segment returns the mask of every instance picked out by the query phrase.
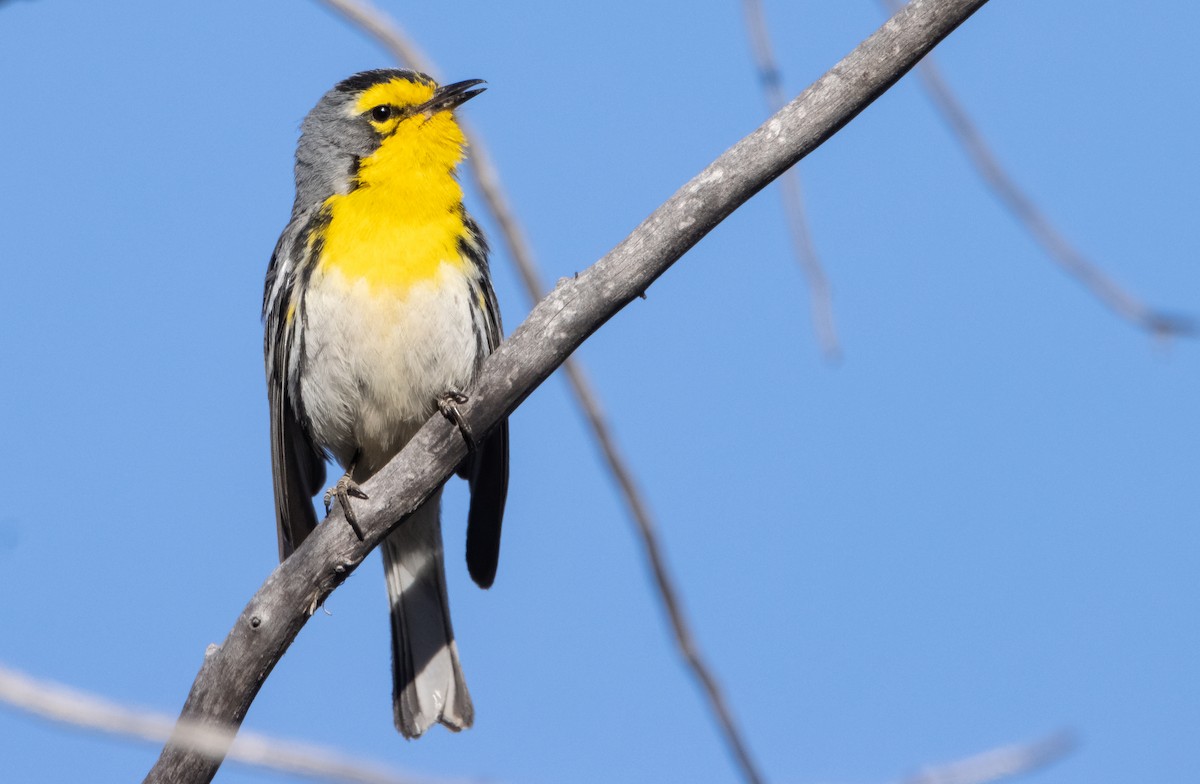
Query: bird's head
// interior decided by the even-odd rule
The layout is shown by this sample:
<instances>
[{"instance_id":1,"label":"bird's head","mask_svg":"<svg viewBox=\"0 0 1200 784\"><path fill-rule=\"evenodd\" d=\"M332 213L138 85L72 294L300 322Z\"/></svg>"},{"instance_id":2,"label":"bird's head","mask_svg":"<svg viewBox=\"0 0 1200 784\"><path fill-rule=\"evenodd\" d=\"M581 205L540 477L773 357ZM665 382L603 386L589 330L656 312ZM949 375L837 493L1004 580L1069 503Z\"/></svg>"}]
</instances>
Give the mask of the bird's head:
<instances>
[{"instance_id":1,"label":"bird's head","mask_svg":"<svg viewBox=\"0 0 1200 784\"><path fill-rule=\"evenodd\" d=\"M303 122L297 152L297 206L302 194L323 197L348 190L356 178L368 178L373 174L391 176L404 172L432 171L442 173L453 170L462 159L466 139L453 113L458 106L484 91L481 80L468 80L441 86L425 74L399 69L365 71L345 79L324 95Z\"/></svg>"}]
</instances>

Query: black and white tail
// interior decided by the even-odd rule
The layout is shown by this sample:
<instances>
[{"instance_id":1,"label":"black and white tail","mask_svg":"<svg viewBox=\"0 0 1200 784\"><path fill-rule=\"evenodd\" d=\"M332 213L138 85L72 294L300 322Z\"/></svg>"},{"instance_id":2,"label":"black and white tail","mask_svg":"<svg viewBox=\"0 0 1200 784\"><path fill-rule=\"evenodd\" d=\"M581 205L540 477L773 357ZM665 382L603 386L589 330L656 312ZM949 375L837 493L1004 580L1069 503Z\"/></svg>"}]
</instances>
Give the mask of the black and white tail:
<instances>
[{"instance_id":1,"label":"black and white tail","mask_svg":"<svg viewBox=\"0 0 1200 784\"><path fill-rule=\"evenodd\" d=\"M417 738L437 721L455 731L472 726L474 710L462 673L450 618L443 562L443 548L440 523L440 491L384 540L383 556L391 612L392 652L394 683L394 718L397 729L407 738Z\"/></svg>"}]
</instances>

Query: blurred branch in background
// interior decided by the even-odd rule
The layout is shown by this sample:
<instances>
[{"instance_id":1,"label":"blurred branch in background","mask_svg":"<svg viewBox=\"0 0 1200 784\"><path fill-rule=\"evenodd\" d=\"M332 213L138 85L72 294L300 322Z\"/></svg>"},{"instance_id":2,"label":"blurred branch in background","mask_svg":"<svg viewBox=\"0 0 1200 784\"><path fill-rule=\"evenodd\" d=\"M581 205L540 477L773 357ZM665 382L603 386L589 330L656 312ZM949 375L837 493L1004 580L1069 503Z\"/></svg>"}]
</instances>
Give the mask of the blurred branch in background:
<instances>
[{"instance_id":1,"label":"blurred branch in background","mask_svg":"<svg viewBox=\"0 0 1200 784\"><path fill-rule=\"evenodd\" d=\"M311 745L269 738L244 731L234 740L234 730L196 723L179 723L165 714L135 709L54 683L38 680L0 664L0 702L24 713L70 726L134 740L165 742L168 738L201 754L212 748L219 757L228 748L227 756L236 762L312 779L361 784L449 784L450 780L401 776L380 766L358 762L335 752ZM1070 733L1061 732L1033 742L997 748L951 763L926 767L896 784L983 784L1031 773L1056 762L1074 750L1077 744Z\"/></svg>"},{"instance_id":2,"label":"blurred branch in background","mask_svg":"<svg viewBox=\"0 0 1200 784\"><path fill-rule=\"evenodd\" d=\"M792 240L793 250L808 283L812 316L819 343L827 360L834 361L840 359L841 349L834 320L829 282L813 242L805 212L803 194L798 170L794 167L786 172L778 180L786 220ZM774 114L788 101L783 89L781 72L774 57L764 11L760 0L743 0L742 4L747 31L760 82L764 92L769 114Z\"/></svg>"},{"instance_id":3,"label":"blurred branch in background","mask_svg":"<svg viewBox=\"0 0 1200 784\"><path fill-rule=\"evenodd\" d=\"M901 780L898 784L984 784L1035 772L1060 760L1075 749L1076 743L1072 733L1061 731L1047 737L1025 744L1016 744L987 751L955 762L926 767L914 775Z\"/></svg>"},{"instance_id":4,"label":"blurred branch in background","mask_svg":"<svg viewBox=\"0 0 1200 784\"><path fill-rule=\"evenodd\" d=\"M1163 313L1153 309L1124 289L1074 248L1005 171L984 140L979 130L949 87L932 57L928 57L917 66L916 73L932 101L965 151L978 172L1002 203L1067 274L1073 277L1118 315L1159 337L1193 336L1197 327L1192 319ZM893 15L904 5L897 0L880 0L887 11Z\"/></svg>"},{"instance_id":5,"label":"blurred branch in background","mask_svg":"<svg viewBox=\"0 0 1200 784\"><path fill-rule=\"evenodd\" d=\"M751 755L743 733L734 719L713 671L707 664L692 634L677 591L667 569L662 546L647 502L605 419L596 393L581 364L573 358L567 358L562 367L580 410L587 421L637 528L661 601L668 616L682 657L706 695L711 710L747 783L758 784L763 779ZM509 253L519 272L531 304L540 300L546 291L542 276L524 232L500 183L499 175L481 135L464 124L471 152L467 162L488 208L500 229ZM365 0L319 0L380 42L400 63L438 79L437 69L395 22ZM772 113L783 106L782 98Z\"/></svg>"},{"instance_id":6,"label":"blurred branch in background","mask_svg":"<svg viewBox=\"0 0 1200 784\"><path fill-rule=\"evenodd\" d=\"M172 741L201 754L226 755L236 762L313 779L362 784L433 784L430 779L401 776L380 766L364 764L339 753L312 745L274 739L244 731L234 739L236 729L195 722L178 722L169 715L135 709L114 703L94 695L49 682L37 680L0 664L0 702L23 712L48 720L102 733L158 743Z\"/></svg>"}]
</instances>

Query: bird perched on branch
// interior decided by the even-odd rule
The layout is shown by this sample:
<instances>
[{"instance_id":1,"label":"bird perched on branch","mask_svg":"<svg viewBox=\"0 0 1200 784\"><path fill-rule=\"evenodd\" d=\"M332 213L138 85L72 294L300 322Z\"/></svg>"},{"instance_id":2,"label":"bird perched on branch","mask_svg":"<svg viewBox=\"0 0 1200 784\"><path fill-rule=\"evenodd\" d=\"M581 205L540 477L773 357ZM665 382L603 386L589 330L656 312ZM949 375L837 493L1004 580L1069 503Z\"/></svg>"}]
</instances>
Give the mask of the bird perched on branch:
<instances>
[{"instance_id":1,"label":"bird perched on branch","mask_svg":"<svg viewBox=\"0 0 1200 784\"><path fill-rule=\"evenodd\" d=\"M483 361L502 339L500 317L489 275L486 240L465 209L455 170L464 156L465 138L453 110L482 91L480 79L440 86L422 73L392 69L363 72L344 80L323 96L303 121L296 154L296 195L292 214L270 261L264 294L265 348L271 423L271 443L280 558L287 558L318 523L311 500L325 482L325 459L332 456L347 472L325 495L326 510L335 499L358 533L352 498L365 496L358 486L386 464L439 408L452 417ZM437 721L456 731L473 724L473 707L463 678L449 615L439 514L440 490L384 540L383 555L391 614L395 725L405 737L417 737ZM466 562L474 582L487 589L495 578L508 475L507 422L477 444L459 420L472 450L458 472L471 483Z\"/></svg>"}]
</instances>

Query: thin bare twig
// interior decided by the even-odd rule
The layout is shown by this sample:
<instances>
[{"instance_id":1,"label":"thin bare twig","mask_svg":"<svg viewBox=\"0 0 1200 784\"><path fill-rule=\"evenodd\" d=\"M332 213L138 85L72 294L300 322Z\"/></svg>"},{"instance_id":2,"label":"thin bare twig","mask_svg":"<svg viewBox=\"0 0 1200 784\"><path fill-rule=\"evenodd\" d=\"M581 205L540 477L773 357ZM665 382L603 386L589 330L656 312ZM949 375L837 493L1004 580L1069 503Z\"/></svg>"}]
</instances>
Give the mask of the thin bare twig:
<instances>
[{"instance_id":1,"label":"thin bare twig","mask_svg":"<svg viewBox=\"0 0 1200 784\"><path fill-rule=\"evenodd\" d=\"M235 740L236 729L174 718L164 714L130 708L88 693L50 682L36 679L0 664L0 702L30 715L79 728L161 744L170 739L198 753L220 757L224 755L240 763L315 779L363 784L414 784L433 781L404 776L373 764L364 764L339 753L312 745L274 739L244 731Z\"/></svg>"},{"instance_id":2,"label":"thin bare twig","mask_svg":"<svg viewBox=\"0 0 1200 784\"><path fill-rule=\"evenodd\" d=\"M604 417L598 397L582 365L572 357L563 362L563 370L580 409L589 426L637 528L663 606L669 618L681 656L706 695L712 713L748 784L759 784L763 779L746 741L725 700L722 689L696 643L666 564L660 539L648 505ZM465 126L471 152L466 161L522 280L531 304L544 297L545 285L524 231L501 184L499 173L480 134ZM364 0L319 0L377 39L401 64L436 77L437 68L413 43L396 23ZM827 318L829 333L821 331L822 318L816 319L828 355L831 350L825 335L832 337L832 352L836 355L837 347L831 320ZM819 310L817 286L809 275L814 294L814 308ZM826 285L818 264L821 287ZM781 99L772 113L784 104Z\"/></svg>"},{"instance_id":3,"label":"thin bare twig","mask_svg":"<svg viewBox=\"0 0 1200 784\"><path fill-rule=\"evenodd\" d=\"M986 0L914 0L788 105L690 179L599 261L572 277L560 279L554 290L536 305L522 324L486 359L459 412L470 431L482 439L515 410L588 337L639 296L712 229L783 172L833 136L891 86L937 44L985 4ZM467 446L457 426L434 414L399 453L362 486L368 497L355 507L362 539L348 526L339 504L291 556L278 565L244 608L222 644L207 655L180 714L187 720L239 726L261 687L315 609L362 563L363 559L440 487L467 456ZM169 741L145 780L149 784L186 784L212 781L220 761Z\"/></svg>"},{"instance_id":4,"label":"thin bare twig","mask_svg":"<svg viewBox=\"0 0 1200 784\"><path fill-rule=\"evenodd\" d=\"M1070 732L1061 731L1052 735L1029 743L1006 746L994 749L957 761L927 767L915 774L902 780L899 784L983 784L1032 773L1058 761L1075 749L1076 741Z\"/></svg>"},{"instance_id":5,"label":"thin bare twig","mask_svg":"<svg viewBox=\"0 0 1200 784\"><path fill-rule=\"evenodd\" d=\"M755 761L750 755L744 735L725 701L721 687L703 657L692 633L667 567L654 523L633 477L620 457L602 416L601 410L577 364L567 362L562 366L574 389L585 415L592 427L599 446L606 457L615 480L624 492L632 517L637 525L661 601L669 618L681 656L706 694L711 709L739 766L746 781L755 784L764 780Z\"/></svg>"},{"instance_id":6,"label":"thin bare twig","mask_svg":"<svg viewBox=\"0 0 1200 784\"><path fill-rule=\"evenodd\" d=\"M925 59L915 70L928 95L965 151L979 174L1017 221L1023 225L1057 265L1086 288L1117 315L1159 337L1193 336L1196 332L1196 325L1192 319L1160 312L1148 306L1141 300L1127 291L1072 246L1006 172L984 140L978 128L949 87L932 57ZM893 15L903 5L897 0L879 0Z\"/></svg>"},{"instance_id":7,"label":"thin bare twig","mask_svg":"<svg viewBox=\"0 0 1200 784\"><path fill-rule=\"evenodd\" d=\"M365 0L318 0L343 16L348 21L376 39L395 59L411 68L422 72L438 80L438 76L432 62L392 19Z\"/></svg>"},{"instance_id":8,"label":"thin bare twig","mask_svg":"<svg viewBox=\"0 0 1200 784\"><path fill-rule=\"evenodd\" d=\"M799 172L794 168L787 171L778 181L786 219L793 245L793 250L809 285L812 316L818 339L827 360L835 361L840 358L841 350L834 320L829 282L812 238L804 207L804 202ZM787 97L783 89L781 72L774 57L761 0L743 0L743 11L750 43L769 111L772 115L787 102Z\"/></svg>"}]
</instances>

